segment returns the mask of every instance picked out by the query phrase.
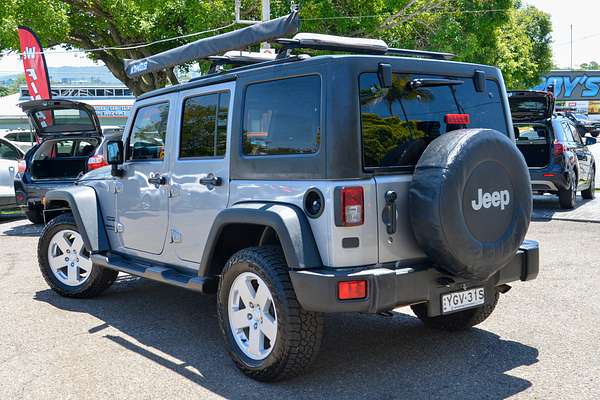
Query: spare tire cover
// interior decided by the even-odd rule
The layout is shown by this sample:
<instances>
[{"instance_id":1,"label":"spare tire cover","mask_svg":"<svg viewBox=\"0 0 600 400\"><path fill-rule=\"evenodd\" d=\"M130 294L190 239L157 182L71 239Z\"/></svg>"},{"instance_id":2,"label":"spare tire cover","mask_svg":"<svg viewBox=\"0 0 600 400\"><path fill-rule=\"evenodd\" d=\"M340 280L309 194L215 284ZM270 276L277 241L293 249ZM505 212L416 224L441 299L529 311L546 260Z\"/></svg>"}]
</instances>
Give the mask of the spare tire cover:
<instances>
[{"instance_id":1,"label":"spare tire cover","mask_svg":"<svg viewBox=\"0 0 600 400\"><path fill-rule=\"evenodd\" d=\"M531 219L532 197L528 168L522 155L510 138L498 131L487 129L464 129L447 133L432 141L418 161L409 190L409 210L413 230L418 244L441 270L468 279L486 280L510 261L523 241Z\"/></svg>"}]
</instances>

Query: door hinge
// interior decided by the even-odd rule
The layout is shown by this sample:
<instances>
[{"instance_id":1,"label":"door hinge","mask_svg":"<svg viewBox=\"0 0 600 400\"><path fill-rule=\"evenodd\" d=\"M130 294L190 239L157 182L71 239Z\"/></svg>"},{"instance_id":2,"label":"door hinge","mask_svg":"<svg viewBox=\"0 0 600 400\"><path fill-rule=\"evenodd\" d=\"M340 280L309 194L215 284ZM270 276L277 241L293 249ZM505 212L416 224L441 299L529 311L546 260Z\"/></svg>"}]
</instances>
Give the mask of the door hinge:
<instances>
[{"instance_id":1,"label":"door hinge","mask_svg":"<svg viewBox=\"0 0 600 400\"><path fill-rule=\"evenodd\" d=\"M171 243L181 243L182 241L182 233L175 229L171 229Z\"/></svg>"},{"instance_id":2,"label":"door hinge","mask_svg":"<svg viewBox=\"0 0 600 400\"><path fill-rule=\"evenodd\" d=\"M114 184L114 193L119 193L123 191L123 183L119 181L115 181Z\"/></svg>"}]
</instances>

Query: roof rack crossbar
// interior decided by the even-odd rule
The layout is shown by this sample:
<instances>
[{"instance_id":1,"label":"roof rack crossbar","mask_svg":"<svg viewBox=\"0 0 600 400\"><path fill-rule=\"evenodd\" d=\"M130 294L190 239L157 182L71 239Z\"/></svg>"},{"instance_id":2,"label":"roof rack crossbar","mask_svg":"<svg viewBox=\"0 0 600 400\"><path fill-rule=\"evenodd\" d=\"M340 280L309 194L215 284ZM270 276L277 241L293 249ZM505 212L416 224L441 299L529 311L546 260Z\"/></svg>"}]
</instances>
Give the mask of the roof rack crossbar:
<instances>
[{"instance_id":1,"label":"roof rack crossbar","mask_svg":"<svg viewBox=\"0 0 600 400\"><path fill-rule=\"evenodd\" d=\"M245 28L198 40L194 42L159 53L140 60L125 60L125 70L128 77L133 78L147 73L154 72L186 63L198 59L205 59L210 56L215 56L227 51L243 49L251 45L279 38L297 32L299 28L299 16L296 10L286 16L249 26Z\"/></svg>"},{"instance_id":2,"label":"roof rack crossbar","mask_svg":"<svg viewBox=\"0 0 600 400\"><path fill-rule=\"evenodd\" d=\"M444 60L449 60L454 59L455 55L451 53L438 52L418 50L403 49L397 48L389 48L386 54L396 55L403 56L418 57L435 59Z\"/></svg>"}]
</instances>

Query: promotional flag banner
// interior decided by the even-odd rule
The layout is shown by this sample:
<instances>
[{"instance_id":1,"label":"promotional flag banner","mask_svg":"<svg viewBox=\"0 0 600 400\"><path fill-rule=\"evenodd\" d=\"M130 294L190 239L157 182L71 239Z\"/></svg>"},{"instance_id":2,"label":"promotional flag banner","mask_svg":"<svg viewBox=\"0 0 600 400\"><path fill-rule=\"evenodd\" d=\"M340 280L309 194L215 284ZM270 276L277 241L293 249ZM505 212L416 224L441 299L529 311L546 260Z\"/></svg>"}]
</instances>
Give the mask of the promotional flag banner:
<instances>
[{"instance_id":1,"label":"promotional flag banner","mask_svg":"<svg viewBox=\"0 0 600 400\"><path fill-rule=\"evenodd\" d=\"M46 62L42 47L38 38L30 28L23 26L18 26L18 33L26 81L31 98L37 100L51 99L50 81L47 69ZM46 118L48 124L52 124L52 115L48 111Z\"/></svg>"}]
</instances>

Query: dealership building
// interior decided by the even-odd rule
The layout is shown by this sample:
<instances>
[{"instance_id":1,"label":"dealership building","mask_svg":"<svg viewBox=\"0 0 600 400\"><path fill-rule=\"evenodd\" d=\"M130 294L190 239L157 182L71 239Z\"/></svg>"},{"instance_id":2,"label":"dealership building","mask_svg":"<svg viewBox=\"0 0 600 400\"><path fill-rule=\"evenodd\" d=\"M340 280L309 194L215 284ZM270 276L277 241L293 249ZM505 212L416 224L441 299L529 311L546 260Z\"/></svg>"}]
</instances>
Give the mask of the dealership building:
<instances>
[{"instance_id":1,"label":"dealership building","mask_svg":"<svg viewBox=\"0 0 600 400\"><path fill-rule=\"evenodd\" d=\"M583 70L583 71L559 70L552 71L544 77L542 83L534 88L537 90L547 90L548 86L553 84L557 101L556 106L556 111L569 110L588 114L595 119L600 119L600 71Z\"/></svg>"},{"instance_id":2,"label":"dealership building","mask_svg":"<svg viewBox=\"0 0 600 400\"><path fill-rule=\"evenodd\" d=\"M101 125L106 126L124 126L131 110L135 98L126 86L116 85L88 86L65 86L57 85L51 87L52 99L65 99L83 102L93 106L99 118ZM22 86L18 93L0 98L0 130L30 129L29 121L18 105L20 103L31 99L27 86Z\"/></svg>"}]
</instances>

